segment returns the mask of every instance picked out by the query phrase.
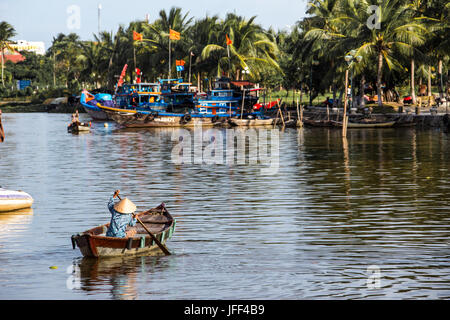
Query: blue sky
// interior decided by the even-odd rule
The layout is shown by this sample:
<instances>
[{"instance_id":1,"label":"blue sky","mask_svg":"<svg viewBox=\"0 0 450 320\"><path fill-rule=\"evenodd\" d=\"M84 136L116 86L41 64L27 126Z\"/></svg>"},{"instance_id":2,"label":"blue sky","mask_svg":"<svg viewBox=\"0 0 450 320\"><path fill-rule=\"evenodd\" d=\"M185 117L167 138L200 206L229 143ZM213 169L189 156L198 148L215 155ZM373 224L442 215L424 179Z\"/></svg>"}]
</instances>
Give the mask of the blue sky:
<instances>
[{"instance_id":1,"label":"blue sky","mask_svg":"<svg viewBox=\"0 0 450 320\"><path fill-rule=\"evenodd\" d=\"M120 1L114 0L41 0L37 1L29 0L0 0L0 21L7 21L16 29L17 35L13 40L44 41L47 50L54 36L60 32L65 33L75 32L83 39L93 39L92 34L98 32L97 11L98 4L101 3L101 29L107 31L116 31L119 24L127 25L131 20L144 19L147 12L150 17L150 21L154 21L158 16L159 11L164 8L167 12L173 6L180 7L194 18L204 18L207 14L211 16L216 14L222 17L228 12L233 12L246 17L257 16L256 22L267 28L271 26L275 29L283 29L292 25L305 15L307 0L205 0L145 0ZM75 19L79 8L79 20ZM72 6L76 6L75 11L71 11Z\"/></svg>"}]
</instances>

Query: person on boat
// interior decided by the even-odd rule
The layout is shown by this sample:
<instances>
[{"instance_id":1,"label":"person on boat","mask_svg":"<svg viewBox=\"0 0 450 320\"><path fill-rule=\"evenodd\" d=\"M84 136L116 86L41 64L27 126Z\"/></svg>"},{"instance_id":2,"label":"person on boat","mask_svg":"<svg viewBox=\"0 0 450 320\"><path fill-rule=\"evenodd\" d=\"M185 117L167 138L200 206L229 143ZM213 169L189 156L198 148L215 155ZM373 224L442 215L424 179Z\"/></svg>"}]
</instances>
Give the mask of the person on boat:
<instances>
[{"instance_id":1,"label":"person on boat","mask_svg":"<svg viewBox=\"0 0 450 320\"><path fill-rule=\"evenodd\" d=\"M116 203L115 204L114 199L118 196L121 190L116 190L112 196L111 196L107 206L112 215L110 223L105 236L112 237L117 237L121 238L128 237L132 237L136 234L136 230L132 229L128 231L126 231L127 226L132 226L136 225L137 220L134 216L134 212L136 211L136 205L131 201L127 198L125 198Z\"/></svg>"}]
</instances>

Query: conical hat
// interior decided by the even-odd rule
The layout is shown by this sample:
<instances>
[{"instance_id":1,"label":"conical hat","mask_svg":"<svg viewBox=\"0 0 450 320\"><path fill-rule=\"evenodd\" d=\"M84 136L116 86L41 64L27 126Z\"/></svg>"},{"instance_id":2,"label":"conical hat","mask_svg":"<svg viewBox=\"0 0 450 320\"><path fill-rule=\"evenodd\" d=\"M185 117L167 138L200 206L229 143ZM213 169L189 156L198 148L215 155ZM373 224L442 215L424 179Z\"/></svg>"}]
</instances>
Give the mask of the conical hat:
<instances>
[{"instance_id":1,"label":"conical hat","mask_svg":"<svg viewBox=\"0 0 450 320\"><path fill-rule=\"evenodd\" d=\"M123 199L114 205L114 209L118 212L122 214L130 214L136 211L136 205L131 201L127 198L125 198Z\"/></svg>"}]
</instances>

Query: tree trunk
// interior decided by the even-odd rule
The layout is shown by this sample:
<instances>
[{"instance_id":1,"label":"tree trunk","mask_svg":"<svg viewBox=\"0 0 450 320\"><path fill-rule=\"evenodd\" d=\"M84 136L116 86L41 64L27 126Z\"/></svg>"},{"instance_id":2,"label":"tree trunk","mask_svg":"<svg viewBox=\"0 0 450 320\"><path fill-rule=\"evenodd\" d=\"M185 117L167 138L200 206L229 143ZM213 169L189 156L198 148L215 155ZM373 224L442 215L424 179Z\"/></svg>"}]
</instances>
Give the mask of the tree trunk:
<instances>
[{"instance_id":1,"label":"tree trunk","mask_svg":"<svg viewBox=\"0 0 450 320\"><path fill-rule=\"evenodd\" d=\"M431 96L432 92L431 83L431 66L429 66L428 69L428 96Z\"/></svg>"},{"instance_id":2,"label":"tree trunk","mask_svg":"<svg viewBox=\"0 0 450 320\"><path fill-rule=\"evenodd\" d=\"M416 104L415 87L415 81L414 77L415 69L415 63L414 59L411 59L411 80L410 78L411 93L412 103L415 104Z\"/></svg>"},{"instance_id":3,"label":"tree trunk","mask_svg":"<svg viewBox=\"0 0 450 320\"><path fill-rule=\"evenodd\" d=\"M337 88L335 83L334 82L332 86L333 100L333 106L334 108L337 104L336 101L337 92Z\"/></svg>"},{"instance_id":4,"label":"tree trunk","mask_svg":"<svg viewBox=\"0 0 450 320\"><path fill-rule=\"evenodd\" d=\"M201 88L200 77L200 72L197 72L197 83L198 91L201 92L202 92Z\"/></svg>"},{"instance_id":5,"label":"tree trunk","mask_svg":"<svg viewBox=\"0 0 450 320\"><path fill-rule=\"evenodd\" d=\"M107 88L110 90L112 90L114 86L114 81L112 73L113 59L113 54L112 54L109 60L108 66L107 79Z\"/></svg>"},{"instance_id":6,"label":"tree trunk","mask_svg":"<svg viewBox=\"0 0 450 320\"><path fill-rule=\"evenodd\" d=\"M381 51L378 54L378 63L377 82L377 87L378 105L380 107L382 107L382 102L381 85L382 75L383 57Z\"/></svg>"},{"instance_id":7,"label":"tree trunk","mask_svg":"<svg viewBox=\"0 0 450 320\"><path fill-rule=\"evenodd\" d=\"M428 69L428 98L429 96L430 98L432 94L432 90L431 85L432 85L431 80L431 66L429 66ZM431 106L431 99L429 98L428 101L428 106Z\"/></svg>"},{"instance_id":8,"label":"tree trunk","mask_svg":"<svg viewBox=\"0 0 450 320\"><path fill-rule=\"evenodd\" d=\"M442 59L440 59L439 62L438 66L439 88L439 93L441 101L442 101L443 97L443 91L442 74Z\"/></svg>"}]
</instances>

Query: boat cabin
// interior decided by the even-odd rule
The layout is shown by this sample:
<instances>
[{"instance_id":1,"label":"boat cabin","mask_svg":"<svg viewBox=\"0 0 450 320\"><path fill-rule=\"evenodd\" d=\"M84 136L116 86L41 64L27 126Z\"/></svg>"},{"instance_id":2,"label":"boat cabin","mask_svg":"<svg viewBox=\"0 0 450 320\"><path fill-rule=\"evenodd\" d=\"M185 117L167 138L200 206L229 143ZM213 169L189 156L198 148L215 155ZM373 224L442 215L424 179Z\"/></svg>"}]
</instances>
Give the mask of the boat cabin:
<instances>
[{"instance_id":1,"label":"boat cabin","mask_svg":"<svg viewBox=\"0 0 450 320\"><path fill-rule=\"evenodd\" d=\"M157 103L161 101L160 83L136 83L134 84L125 84L119 88L116 97L116 104L122 107L126 107L130 105L137 106L141 105Z\"/></svg>"}]
</instances>

